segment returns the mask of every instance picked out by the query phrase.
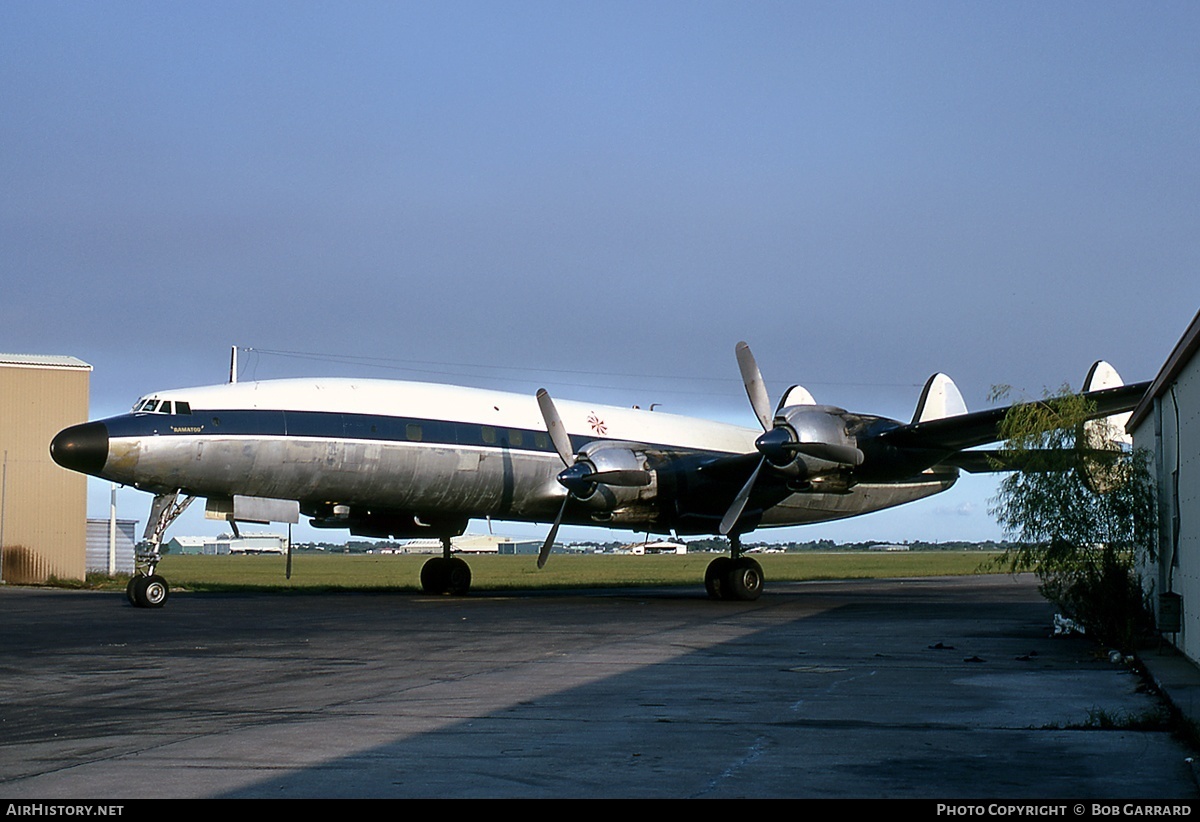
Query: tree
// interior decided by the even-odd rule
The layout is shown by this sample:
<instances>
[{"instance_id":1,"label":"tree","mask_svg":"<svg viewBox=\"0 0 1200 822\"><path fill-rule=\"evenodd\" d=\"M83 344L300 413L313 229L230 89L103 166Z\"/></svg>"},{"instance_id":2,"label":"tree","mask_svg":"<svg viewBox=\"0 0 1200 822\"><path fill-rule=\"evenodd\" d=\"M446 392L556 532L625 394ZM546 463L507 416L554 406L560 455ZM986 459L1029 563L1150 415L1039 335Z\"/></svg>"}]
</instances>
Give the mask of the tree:
<instances>
[{"instance_id":1,"label":"tree","mask_svg":"<svg viewBox=\"0 0 1200 822\"><path fill-rule=\"evenodd\" d=\"M1040 402L1015 405L1008 411L1000 432L1005 443L999 457L1002 467L1016 469L1001 481L991 512L1008 535L1017 541L996 562L1010 572L1033 571L1041 580L1041 592L1100 638L1125 650L1131 649L1139 633L1153 624L1135 567L1138 552L1154 552L1156 512L1147 455L1123 445L1118 438L1119 430L1102 420L1084 423L1096 415L1092 404L1065 388Z\"/></svg>"}]
</instances>

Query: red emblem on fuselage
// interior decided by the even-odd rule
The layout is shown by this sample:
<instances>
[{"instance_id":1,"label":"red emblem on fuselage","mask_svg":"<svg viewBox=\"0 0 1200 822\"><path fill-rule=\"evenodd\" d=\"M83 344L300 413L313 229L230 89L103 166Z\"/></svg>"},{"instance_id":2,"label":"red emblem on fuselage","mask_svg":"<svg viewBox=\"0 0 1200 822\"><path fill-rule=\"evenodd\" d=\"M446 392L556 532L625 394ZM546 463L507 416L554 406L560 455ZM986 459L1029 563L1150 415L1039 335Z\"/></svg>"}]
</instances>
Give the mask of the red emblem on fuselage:
<instances>
[{"instance_id":1,"label":"red emblem on fuselage","mask_svg":"<svg viewBox=\"0 0 1200 822\"><path fill-rule=\"evenodd\" d=\"M598 417L595 413L591 413L588 418L589 425L595 433L602 436L606 434L606 426L602 419Z\"/></svg>"}]
</instances>

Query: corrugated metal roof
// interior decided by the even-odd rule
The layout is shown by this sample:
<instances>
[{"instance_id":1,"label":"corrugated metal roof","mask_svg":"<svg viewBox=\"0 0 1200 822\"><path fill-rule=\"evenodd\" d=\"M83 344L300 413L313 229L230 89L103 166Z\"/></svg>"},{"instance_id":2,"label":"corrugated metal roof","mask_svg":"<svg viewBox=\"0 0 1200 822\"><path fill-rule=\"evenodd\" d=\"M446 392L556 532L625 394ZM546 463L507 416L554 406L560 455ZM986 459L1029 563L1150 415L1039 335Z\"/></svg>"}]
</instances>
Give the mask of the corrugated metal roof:
<instances>
[{"instance_id":1,"label":"corrugated metal roof","mask_svg":"<svg viewBox=\"0 0 1200 822\"><path fill-rule=\"evenodd\" d=\"M82 369L91 370L91 365L77 358L70 356L13 354L0 353L0 365L27 367Z\"/></svg>"}]
</instances>

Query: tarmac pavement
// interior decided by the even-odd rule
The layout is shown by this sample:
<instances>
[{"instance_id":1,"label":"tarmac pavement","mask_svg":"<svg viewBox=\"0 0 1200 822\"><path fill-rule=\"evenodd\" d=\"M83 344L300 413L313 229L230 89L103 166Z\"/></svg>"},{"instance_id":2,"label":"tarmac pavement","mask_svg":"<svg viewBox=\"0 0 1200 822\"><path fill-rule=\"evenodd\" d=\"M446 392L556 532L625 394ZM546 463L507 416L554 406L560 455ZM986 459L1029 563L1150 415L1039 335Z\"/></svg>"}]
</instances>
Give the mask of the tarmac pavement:
<instances>
[{"instance_id":1,"label":"tarmac pavement","mask_svg":"<svg viewBox=\"0 0 1200 822\"><path fill-rule=\"evenodd\" d=\"M432 597L416 594L174 594L163 610L132 609L122 595L8 587L0 589L0 798L10 800L226 797L716 797L1080 798L1196 799L1198 792L1188 749L1157 722L1162 703L1137 674L1082 637L1051 638L1053 612L1029 577L976 577L775 584L755 603L709 602L701 589L621 589ZM1185 661L1174 676L1181 694L1200 679ZM1181 663L1168 655L1151 668L1169 674Z\"/></svg>"}]
</instances>

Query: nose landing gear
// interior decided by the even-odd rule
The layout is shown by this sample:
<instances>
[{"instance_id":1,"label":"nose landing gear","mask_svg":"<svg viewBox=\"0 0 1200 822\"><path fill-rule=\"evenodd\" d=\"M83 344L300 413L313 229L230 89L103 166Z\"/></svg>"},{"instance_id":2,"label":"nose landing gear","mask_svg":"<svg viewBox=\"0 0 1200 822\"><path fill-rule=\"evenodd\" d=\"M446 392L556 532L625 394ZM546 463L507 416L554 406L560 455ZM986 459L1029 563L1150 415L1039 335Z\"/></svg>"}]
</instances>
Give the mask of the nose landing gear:
<instances>
[{"instance_id":1,"label":"nose landing gear","mask_svg":"<svg viewBox=\"0 0 1200 822\"><path fill-rule=\"evenodd\" d=\"M132 606L146 608L158 608L164 605L169 595L169 586L164 578L154 573L146 574L139 573L130 579L126 589L126 596Z\"/></svg>"},{"instance_id":2,"label":"nose landing gear","mask_svg":"<svg viewBox=\"0 0 1200 822\"><path fill-rule=\"evenodd\" d=\"M138 569L127 585L126 596L131 605L142 608L162 608L169 596L169 586L166 580L155 572L161 559L160 547L165 532L171 523L186 510L195 497L187 496L182 502L178 502L179 490L169 494L159 494L154 497L144 536L145 541L135 557Z\"/></svg>"}]
</instances>

